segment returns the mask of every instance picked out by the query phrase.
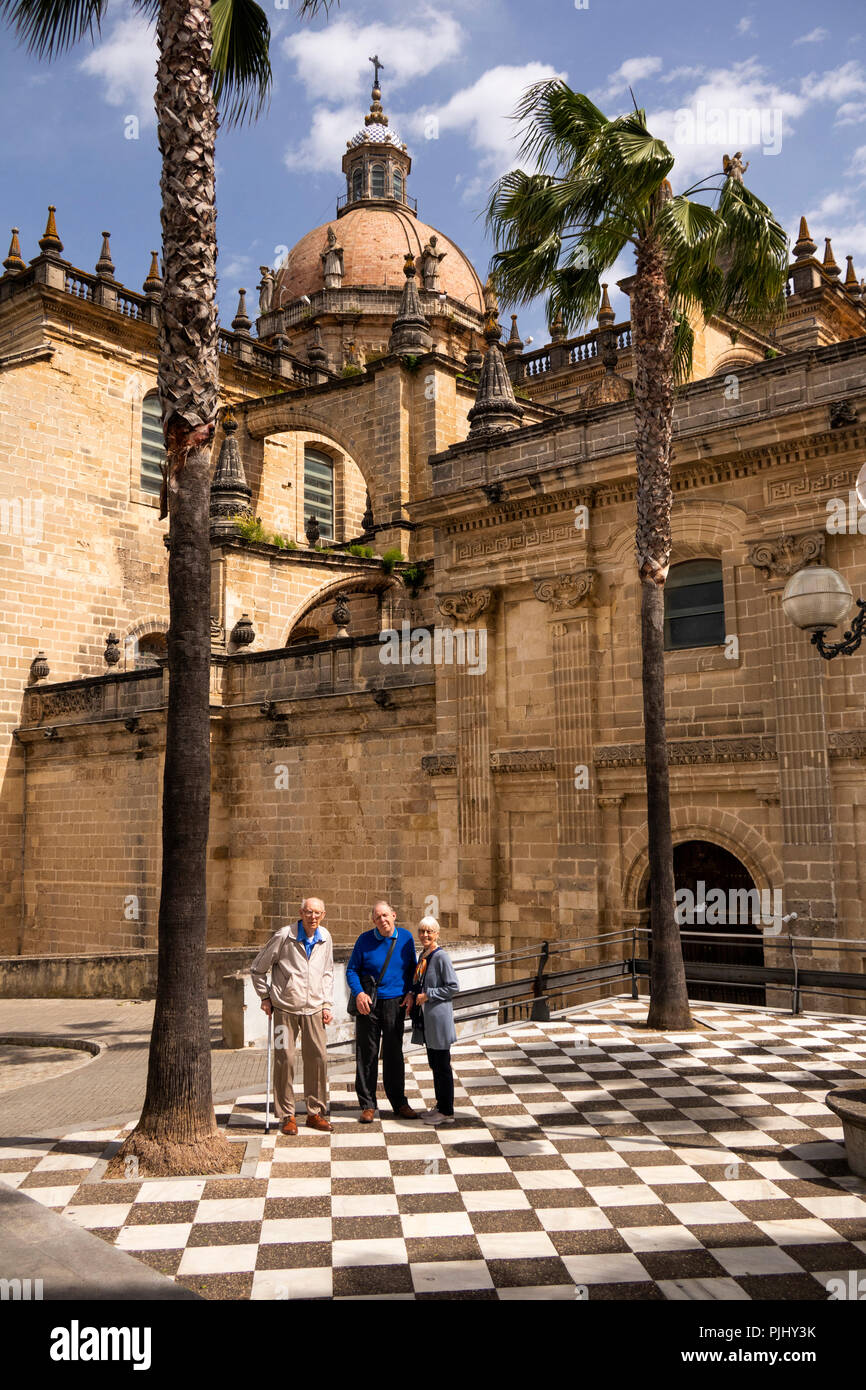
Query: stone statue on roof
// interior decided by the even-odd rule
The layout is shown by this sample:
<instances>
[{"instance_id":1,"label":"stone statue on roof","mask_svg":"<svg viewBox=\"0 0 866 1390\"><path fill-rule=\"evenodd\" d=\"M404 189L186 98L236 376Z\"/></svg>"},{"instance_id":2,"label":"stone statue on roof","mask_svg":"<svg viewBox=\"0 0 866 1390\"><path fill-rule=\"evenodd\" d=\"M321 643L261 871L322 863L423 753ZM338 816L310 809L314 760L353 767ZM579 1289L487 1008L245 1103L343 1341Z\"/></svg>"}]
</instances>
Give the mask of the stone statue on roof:
<instances>
[{"instance_id":1,"label":"stone statue on roof","mask_svg":"<svg viewBox=\"0 0 866 1390\"><path fill-rule=\"evenodd\" d=\"M723 155L723 171L727 177L741 184L743 183L743 177L749 166L750 160L743 164L742 159L742 151L734 153L733 159L726 154Z\"/></svg>"},{"instance_id":2,"label":"stone statue on roof","mask_svg":"<svg viewBox=\"0 0 866 1390\"><path fill-rule=\"evenodd\" d=\"M448 252L438 251L438 237L432 233L421 253L421 273L424 290L429 293L441 293L441 287L439 275L439 264Z\"/></svg>"},{"instance_id":3,"label":"stone statue on roof","mask_svg":"<svg viewBox=\"0 0 866 1390\"><path fill-rule=\"evenodd\" d=\"M274 271L268 266L260 266L261 281L258 287L259 291L259 314L264 315L270 312L272 308L275 279Z\"/></svg>"},{"instance_id":4,"label":"stone statue on roof","mask_svg":"<svg viewBox=\"0 0 866 1390\"><path fill-rule=\"evenodd\" d=\"M338 245L336 234L333 227L329 226L327 232L327 240L325 248L320 254L323 265L324 288L329 289L340 289L344 273L343 254L343 248Z\"/></svg>"}]
</instances>

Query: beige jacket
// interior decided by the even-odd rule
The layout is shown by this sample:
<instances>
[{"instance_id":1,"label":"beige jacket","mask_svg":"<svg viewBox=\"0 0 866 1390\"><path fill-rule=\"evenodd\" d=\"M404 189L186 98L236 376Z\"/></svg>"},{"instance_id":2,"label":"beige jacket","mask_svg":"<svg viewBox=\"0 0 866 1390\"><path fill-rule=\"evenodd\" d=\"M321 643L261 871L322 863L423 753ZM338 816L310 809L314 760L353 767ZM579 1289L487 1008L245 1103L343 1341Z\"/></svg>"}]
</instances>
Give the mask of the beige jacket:
<instances>
[{"instance_id":1,"label":"beige jacket","mask_svg":"<svg viewBox=\"0 0 866 1390\"><path fill-rule=\"evenodd\" d=\"M262 999L270 999L274 1007L293 1014L311 1015L333 1007L333 943L329 932L320 925L318 929L321 941L313 945L308 962L305 946L297 939L298 923L293 923L280 928L271 938L253 962L250 971L254 987ZM269 969L271 973L270 988L266 977Z\"/></svg>"}]
</instances>

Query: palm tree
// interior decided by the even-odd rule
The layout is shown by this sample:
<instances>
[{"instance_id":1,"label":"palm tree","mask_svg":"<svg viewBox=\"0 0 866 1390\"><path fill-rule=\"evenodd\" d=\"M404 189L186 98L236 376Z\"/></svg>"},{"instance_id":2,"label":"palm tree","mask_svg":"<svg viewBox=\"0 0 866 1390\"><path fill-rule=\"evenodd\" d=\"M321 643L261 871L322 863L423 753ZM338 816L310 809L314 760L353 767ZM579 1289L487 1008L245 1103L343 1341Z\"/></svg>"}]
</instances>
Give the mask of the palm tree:
<instances>
[{"instance_id":1,"label":"palm tree","mask_svg":"<svg viewBox=\"0 0 866 1390\"><path fill-rule=\"evenodd\" d=\"M635 264L631 300L637 476L637 560L641 589L642 678L645 738L652 944L649 1025L657 1028L691 1027L680 937L674 914L674 883L664 691L664 588L672 551L670 462L674 387L690 377L695 321L721 314L767 326L784 312L784 287L788 267L787 238L767 206L734 176L715 174L675 196L668 178L675 162L667 146L649 132L643 109L609 120L588 98L555 79L537 84L525 91L514 117L526 123L520 153L537 171L512 170L491 191L486 215L499 248L493 259L493 277L502 297L521 305L546 292L550 322L558 313L573 332L595 318L599 305L599 279L628 246L634 250ZM714 207L692 199L698 191L715 192Z\"/></svg>"},{"instance_id":2,"label":"palm tree","mask_svg":"<svg viewBox=\"0 0 866 1390\"><path fill-rule=\"evenodd\" d=\"M133 0L136 9L157 22L158 57L155 102L161 155L163 287L159 327L158 386L163 413L169 529L169 685L163 791L162 874L158 929L158 975L145 1102L139 1121L117 1158L122 1172L126 1158L134 1158L142 1175L225 1171L233 1153L217 1128L213 1106L206 973L206 866L210 794L210 567L209 516L210 454L218 404L218 324L216 306L215 149L218 101L228 125L259 114L270 88L269 26L263 10L252 0ZM32 53L49 58L99 30L106 0L0 0L0 11ZM301 13L316 13L318 0L305 0Z\"/></svg>"}]
</instances>

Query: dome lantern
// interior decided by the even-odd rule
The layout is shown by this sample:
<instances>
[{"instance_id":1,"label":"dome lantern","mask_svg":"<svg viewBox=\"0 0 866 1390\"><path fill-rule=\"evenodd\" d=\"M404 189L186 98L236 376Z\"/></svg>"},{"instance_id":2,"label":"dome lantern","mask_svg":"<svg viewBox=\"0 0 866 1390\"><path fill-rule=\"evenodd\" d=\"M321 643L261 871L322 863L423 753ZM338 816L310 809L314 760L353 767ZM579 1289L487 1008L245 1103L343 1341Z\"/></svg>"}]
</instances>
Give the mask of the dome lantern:
<instances>
[{"instance_id":1,"label":"dome lantern","mask_svg":"<svg viewBox=\"0 0 866 1390\"><path fill-rule=\"evenodd\" d=\"M342 161L342 168L346 178L346 193L338 200L337 217L341 216L350 209L363 205L399 204L402 209L414 214L417 210L416 200L410 200L406 193L406 181L412 165L406 145L392 128L381 104L381 89L379 83L379 69L384 67L376 56L370 59L375 71L370 110L365 117L365 125L347 143L347 149Z\"/></svg>"}]
</instances>

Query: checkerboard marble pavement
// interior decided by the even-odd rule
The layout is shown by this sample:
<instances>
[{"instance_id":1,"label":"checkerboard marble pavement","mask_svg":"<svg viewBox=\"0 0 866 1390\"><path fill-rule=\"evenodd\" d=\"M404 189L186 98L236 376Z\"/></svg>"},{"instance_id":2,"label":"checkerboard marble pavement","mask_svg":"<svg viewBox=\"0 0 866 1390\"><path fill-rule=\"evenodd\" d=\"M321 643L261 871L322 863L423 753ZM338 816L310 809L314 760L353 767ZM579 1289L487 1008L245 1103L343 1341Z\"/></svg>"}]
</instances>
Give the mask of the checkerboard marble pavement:
<instances>
[{"instance_id":1,"label":"checkerboard marble pavement","mask_svg":"<svg viewBox=\"0 0 866 1390\"><path fill-rule=\"evenodd\" d=\"M300 1129L299 1137L265 1136L255 1178L82 1182L116 1132L84 1132L0 1149L0 1178L209 1298L827 1300L827 1281L866 1271L866 1183L846 1171L841 1127L823 1102L828 1088L866 1076L866 1019L789 1015L700 1004L694 1008L707 1030L659 1035L638 1026L647 1004L618 998L546 1024L524 1023L454 1046L457 1124L437 1129L389 1117L387 1103L373 1126L362 1126L349 1080L331 1085L333 1136ZM263 1134L264 1092L217 1108L231 1135ZM433 1106L432 1080L422 1053L407 1053L407 1095L418 1108Z\"/></svg>"}]
</instances>

